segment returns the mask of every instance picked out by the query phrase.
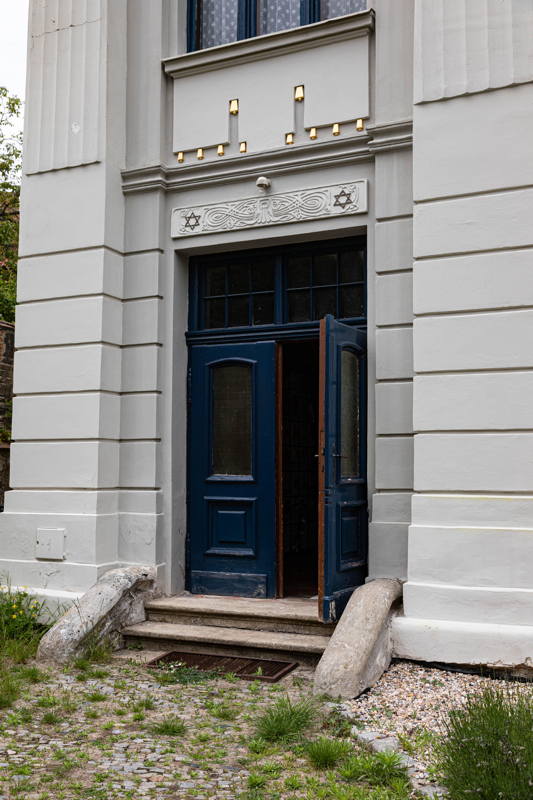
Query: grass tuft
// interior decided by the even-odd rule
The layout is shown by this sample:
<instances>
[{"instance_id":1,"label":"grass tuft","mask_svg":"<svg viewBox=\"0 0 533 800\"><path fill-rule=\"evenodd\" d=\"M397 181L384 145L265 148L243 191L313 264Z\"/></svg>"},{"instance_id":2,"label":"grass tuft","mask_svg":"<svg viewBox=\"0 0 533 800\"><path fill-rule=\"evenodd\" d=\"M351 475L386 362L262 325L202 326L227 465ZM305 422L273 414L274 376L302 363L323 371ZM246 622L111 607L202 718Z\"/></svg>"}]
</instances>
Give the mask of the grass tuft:
<instances>
[{"instance_id":1,"label":"grass tuft","mask_svg":"<svg viewBox=\"0 0 533 800\"><path fill-rule=\"evenodd\" d=\"M185 734L186 730L185 723L180 718L176 717L172 718L170 717L156 724L152 728L153 732L165 736L181 736Z\"/></svg>"},{"instance_id":2,"label":"grass tuft","mask_svg":"<svg viewBox=\"0 0 533 800\"><path fill-rule=\"evenodd\" d=\"M390 785L391 781L406 781L406 771L401 762L401 758L396 752L385 752L371 753L363 752L358 755L350 757L340 769L340 774L345 780L352 781L362 780L373 786L385 786Z\"/></svg>"},{"instance_id":3,"label":"grass tuft","mask_svg":"<svg viewBox=\"0 0 533 800\"><path fill-rule=\"evenodd\" d=\"M19 683L9 673L5 673L0 676L0 709L10 708L18 698L20 693Z\"/></svg>"},{"instance_id":4,"label":"grass tuft","mask_svg":"<svg viewBox=\"0 0 533 800\"><path fill-rule=\"evenodd\" d=\"M437 751L437 767L441 774L443 782L454 800L468 800L473 797L485 800L496 798L500 800L530 800L533 795L533 693L530 686L526 690L517 686L504 689L489 687L480 693L469 697L463 707L450 711L446 722L444 741Z\"/></svg>"},{"instance_id":5,"label":"grass tuft","mask_svg":"<svg viewBox=\"0 0 533 800\"><path fill-rule=\"evenodd\" d=\"M212 702L206 702L206 708L212 716L225 721L232 721L236 719L238 715L238 709L223 702L216 703Z\"/></svg>"},{"instance_id":6,"label":"grass tuft","mask_svg":"<svg viewBox=\"0 0 533 800\"><path fill-rule=\"evenodd\" d=\"M47 725L53 725L57 724L61 721L61 717L56 713L52 711L48 711L43 714L42 718L42 722Z\"/></svg>"},{"instance_id":7,"label":"grass tuft","mask_svg":"<svg viewBox=\"0 0 533 800\"><path fill-rule=\"evenodd\" d=\"M256 722L256 736L268 742L285 741L298 738L316 720L317 710L315 703L309 700L304 700L292 703L289 697L279 699L270 707L266 709Z\"/></svg>"},{"instance_id":8,"label":"grass tuft","mask_svg":"<svg viewBox=\"0 0 533 800\"><path fill-rule=\"evenodd\" d=\"M107 695L103 693L98 691L94 691L86 695L86 699L90 702L103 702L108 699Z\"/></svg>"},{"instance_id":9,"label":"grass tuft","mask_svg":"<svg viewBox=\"0 0 533 800\"><path fill-rule=\"evenodd\" d=\"M350 743L340 740L321 737L308 743L306 747L306 753L313 766L317 769L330 769L346 758L352 749Z\"/></svg>"}]
</instances>

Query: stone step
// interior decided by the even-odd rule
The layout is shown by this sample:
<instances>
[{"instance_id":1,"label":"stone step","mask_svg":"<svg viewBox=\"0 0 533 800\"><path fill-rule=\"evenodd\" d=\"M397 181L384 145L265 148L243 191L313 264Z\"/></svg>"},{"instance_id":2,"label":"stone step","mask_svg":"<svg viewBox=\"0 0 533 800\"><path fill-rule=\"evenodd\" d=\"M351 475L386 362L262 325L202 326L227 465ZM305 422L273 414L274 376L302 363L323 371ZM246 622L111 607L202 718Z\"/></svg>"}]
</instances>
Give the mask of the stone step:
<instances>
[{"instance_id":1,"label":"stone step","mask_svg":"<svg viewBox=\"0 0 533 800\"><path fill-rule=\"evenodd\" d=\"M181 595L170 597L159 598L146 603L147 620L153 621L183 624L239 628L260 631L280 632L326 636L333 632L335 625L322 623L318 618L317 601L301 598L266 599L195 595Z\"/></svg>"},{"instance_id":2,"label":"stone step","mask_svg":"<svg viewBox=\"0 0 533 800\"><path fill-rule=\"evenodd\" d=\"M148 649L167 650L174 650L179 652L214 653L222 655L241 655L260 658L278 658L282 660L294 660L307 665L316 665L329 641L329 636L266 631L258 631L233 627L226 627L147 621L122 629L126 645L139 644Z\"/></svg>"}]
</instances>

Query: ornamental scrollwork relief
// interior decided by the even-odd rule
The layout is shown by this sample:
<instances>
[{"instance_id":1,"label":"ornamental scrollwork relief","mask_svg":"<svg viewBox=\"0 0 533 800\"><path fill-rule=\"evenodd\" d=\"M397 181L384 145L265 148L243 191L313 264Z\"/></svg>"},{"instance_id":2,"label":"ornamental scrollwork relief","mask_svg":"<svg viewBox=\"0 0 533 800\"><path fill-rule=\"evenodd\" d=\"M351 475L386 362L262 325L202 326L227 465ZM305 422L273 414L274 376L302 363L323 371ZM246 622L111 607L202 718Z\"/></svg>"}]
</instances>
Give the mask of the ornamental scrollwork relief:
<instances>
[{"instance_id":1,"label":"ornamental scrollwork relief","mask_svg":"<svg viewBox=\"0 0 533 800\"><path fill-rule=\"evenodd\" d=\"M367 211L367 184L364 180L349 183L273 195L199 206L173 209L171 234L174 238L195 235L229 231L331 217L363 213Z\"/></svg>"}]
</instances>

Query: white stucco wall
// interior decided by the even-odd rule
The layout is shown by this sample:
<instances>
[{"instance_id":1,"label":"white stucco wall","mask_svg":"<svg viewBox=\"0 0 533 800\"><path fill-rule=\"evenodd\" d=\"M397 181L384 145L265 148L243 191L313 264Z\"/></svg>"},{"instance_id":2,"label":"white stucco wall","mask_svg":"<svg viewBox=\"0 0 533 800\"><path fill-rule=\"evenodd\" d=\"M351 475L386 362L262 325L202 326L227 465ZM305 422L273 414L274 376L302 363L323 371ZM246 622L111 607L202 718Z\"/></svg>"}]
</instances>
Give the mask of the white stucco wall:
<instances>
[{"instance_id":1,"label":"white stucco wall","mask_svg":"<svg viewBox=\"0 0 533 800\"><path fill-rule=\"evenodd\" d=\"M286 105L270 107L269 149L250 120L250 151L241 161L230 143L224 160L209 152L201 163L188 154L185 165L175 163L181 135L192 133L193 104L173 106L181 68L193 77L198 59L183 63L185 3L168 0L93 0L81 18L74 0L69 0L56 21L51 2L32 2L25 172L23 184L11 487L0 523L0 571L49 598L75 598L109 568L126 563L157 564L161 588L178 592L184 585L186 518L186 401L188 256L194 254L368 232L368 394L369 576L405 578L405 615L395 621L396 654L435 661L523 663L531 654L533 586L528 574L533 527L533 416L531 401L533 152L527 133L533 121L532 12L530 1L374 0L375 17L359 29L344 22L327 24L342 45L338 58L351 65L350 36L368 57L368 83L355 93L368 116L364 133L344 128L337 140L325 130L316 146L307 141L305 114L296 108L297 142L293 149L282 146L288 122ZM354 218L334 217L261 228L173 239L170 224L172 208L257 197L257 175L269 174L274 192L292 192L349 181L368 181L368 210ZM284 57L290 86L321 43L321 34L302 31L279 39L275 57ZM236 79L247 98L264 81L268 60L245 55L254 42L236 48L247 67ZM37 531L54 528L62 558L36 558ZM309 73L315 100L327 84L314 66ZM343 95L335 122L352 113L349 98ZM337 112L333 96L320 107L325 119ZM208 116L219 107L206 96L201 105ZM56 43L61 42L59 70L51 69ZM75 54L67 71L60 59ZM298 40L313 35L313 48ZM216 88L204 80L204 94ZM209 74L208 54L202 75Z\"/></svg>"},{"instance_id":2,"label":"white stucco wall","mask_svg":"<svg viewBox=\"0 0 533 800\"><path fill-rule=\"evenodd\" d=\"M533 106L532 5L521 0L504 3L441 2L417 0L415 22L414 213L414 494L409 538L408 581L404 589L405 617L395 621L396 653L414 658L465 663L531 664L533 653L533 587L530 568L533 543L533 448L530 377L533 318L531 307L533 252L532 206L533 148L528 132Z\"/></svg>"}]
</instances>

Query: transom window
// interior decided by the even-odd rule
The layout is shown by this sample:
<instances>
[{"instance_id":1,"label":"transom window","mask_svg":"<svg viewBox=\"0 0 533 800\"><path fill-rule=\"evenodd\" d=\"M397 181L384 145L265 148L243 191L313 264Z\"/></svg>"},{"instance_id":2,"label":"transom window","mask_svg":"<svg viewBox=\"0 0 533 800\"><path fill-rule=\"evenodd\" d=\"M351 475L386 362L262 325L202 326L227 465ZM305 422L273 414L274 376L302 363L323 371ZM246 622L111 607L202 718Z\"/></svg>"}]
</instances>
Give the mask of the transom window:
<instances>
[{"instance_id":1,"label":"transom window","mask_svg":"<svg viewBox=\"0 0 533 800\"><path fill-rule=\"evenodd\" d=\"M211 47L256 36L289 29L315 22L365 10L367 6L367 0L189 0L188 12L189 16L188 39L188 51Z\"/></svg>"},{"instance_id":2,"label":"transom window","mask_svg":"<svg viewBox=\"0 0 533 800\"><path fill-rule=\"evenodd\" d=\"M191 259L192 295L197 300L192 306L190 325L191 330L232 328L314 322L331 313L338 319L363 321L366 317L365 278L366 268L366 244L364 238L340 243L316 244L312 247L296 247L268 253L255 251L231 255Z\"/></svg>"}]
</instances>

